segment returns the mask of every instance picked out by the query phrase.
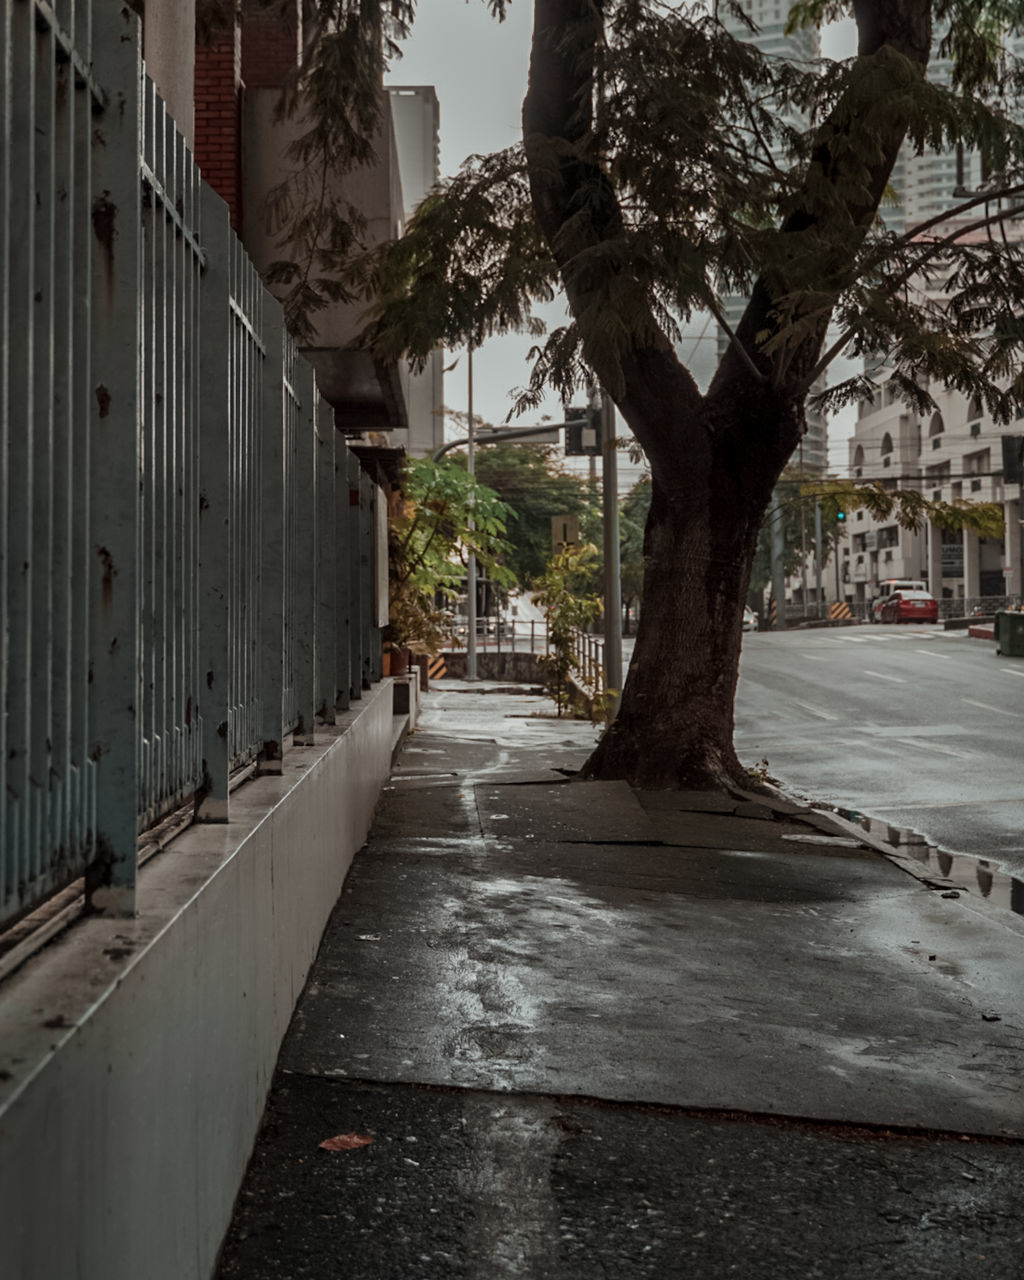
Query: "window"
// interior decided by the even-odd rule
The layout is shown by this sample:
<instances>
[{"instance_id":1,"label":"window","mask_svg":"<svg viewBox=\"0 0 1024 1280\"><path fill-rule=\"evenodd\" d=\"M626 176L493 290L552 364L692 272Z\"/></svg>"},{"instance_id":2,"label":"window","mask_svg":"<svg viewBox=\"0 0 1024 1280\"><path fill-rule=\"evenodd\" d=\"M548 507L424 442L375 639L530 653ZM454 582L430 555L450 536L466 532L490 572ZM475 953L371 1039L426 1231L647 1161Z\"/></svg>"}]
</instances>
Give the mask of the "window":
<instances>
[{"instance_id":1,"label":"window","mask_svg":"<svg viewBox=\"0 0 1024 1280\"><path fill-rule=\"evenodd\" d=\"M983 406L979 397L975 396L971 401L968 410L968 421L981 418L983 414Z\"/></svg>"},{"instance_id":2,"label":"window","mask_svg":"<svg viewBox=\"0 0 1024 1280\"><path fill-rule=\"evenodd\" d=\"M932 415L929 425L928 434L931 439L941 435L944 431L944 422L941 413L937 412ZM938 446L933 444L933 448Z\"/></svg>"},{"instance_id":3,"label":"window","mask_svg":"<svg viewBox=\"0 0 1024 1280\"><path fill-rule=\"evenodd\" d=\"M893 453L893 443L890 433L886 432L882 439L880 450L883 457Z\"/></svg>"},{"instance_id":4,"label":"window","mask_svg":"<svg viewBox=\"0 0 1024 1280\"><path fill-rule=\"evenodd\" d=\"M981 422L975 422L970 425L970 435L973 439L979 437L981 433Z\"/></svg>"}]
</instances>

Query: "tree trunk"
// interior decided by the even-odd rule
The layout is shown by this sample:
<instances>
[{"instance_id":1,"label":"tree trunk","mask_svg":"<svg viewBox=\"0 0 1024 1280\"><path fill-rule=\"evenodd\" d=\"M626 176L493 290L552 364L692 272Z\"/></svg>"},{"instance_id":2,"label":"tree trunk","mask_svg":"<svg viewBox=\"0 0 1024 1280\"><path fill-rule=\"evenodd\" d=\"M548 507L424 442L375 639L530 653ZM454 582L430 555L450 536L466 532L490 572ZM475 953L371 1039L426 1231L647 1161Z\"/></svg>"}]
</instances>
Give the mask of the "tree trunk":
<instances>
[{"instance_id":1,"label":"tree trunk","mask_svg":"<svg viewBox=\"0 0 1024 1280\"><path fill-rule=\"evenodd\" d=\"M629 258L626 219L595 136L595 54L603 35L603 0L537 0L529 86L523 110L524 141L534 213L560 271L586 359L646 452L654 481L646 531L643 605L634 652L617 718L585 766L584 776L623 779L643 788L719 788L748 781L732 744L742 618L759 527L774 484L801 437L804 399L815 373L829 318L820 307L811 327L774 352L767 341L779 328L776 301L808 287L798 268L792 281L775 272L755 282L745 312L705 397L679 361L652 308L653 293L634 272L613 265ZM929 53L931 0L854 0L862 58L848 94L820 126L805 201L795 200L780 229L782 235L832 229L835 247L815 288L836 297L850 263L876 212L905 133L906 117L901 101L908 57L923 72ZM869 103L876 146L866 161L845 143ZM608 316L630 316L629 340L611 342L604 323ZM883 85L892 93L891 110L882 114ZM822 189L833 190L834 203L819 199Z\"/></svg>"},{"instance_id":2,"label":"tree trunk","mask_svg":"<svg viewBox=\"0 0 1024 1280\"><path fill-rule=\"evenodd\" d=\"M724 449L717 451L706 474L688 476L686 502L671 499L655 479L645 538L645 572L643 602L633 655L616 718L583 769L585 778L623 779L643 789L714 789L750 783L733 747L734 703L742 635L742 619L752 560L766 500L776 477L776 467L769 458L741 477L723 464Z\"/></svg>"}]
</instances>

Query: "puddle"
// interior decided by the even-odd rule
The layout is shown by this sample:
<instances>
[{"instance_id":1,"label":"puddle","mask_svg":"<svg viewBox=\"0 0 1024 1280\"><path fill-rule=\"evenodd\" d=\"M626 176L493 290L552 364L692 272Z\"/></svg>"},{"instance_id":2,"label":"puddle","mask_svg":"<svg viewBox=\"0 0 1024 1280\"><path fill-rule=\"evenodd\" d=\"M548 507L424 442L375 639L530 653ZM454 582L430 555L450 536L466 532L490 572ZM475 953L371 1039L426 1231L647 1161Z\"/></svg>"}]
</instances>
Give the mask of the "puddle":
<instances>
[{"instance_id":1,"label":"puddle","mask_svg":"<svg viewBox=\"0 0 1024 1280\"><path fill-rule=\"evenodd\" d=\"M897 848L900 853L913 858L940 879L954 882L960 889L996 907L1024 916L1024 881L1003 870L998 863L969 855L953 853L928 843L919 833L852 810L836 809L839 815L858 824L868 833Z\"/></svg>"}]
</instances>

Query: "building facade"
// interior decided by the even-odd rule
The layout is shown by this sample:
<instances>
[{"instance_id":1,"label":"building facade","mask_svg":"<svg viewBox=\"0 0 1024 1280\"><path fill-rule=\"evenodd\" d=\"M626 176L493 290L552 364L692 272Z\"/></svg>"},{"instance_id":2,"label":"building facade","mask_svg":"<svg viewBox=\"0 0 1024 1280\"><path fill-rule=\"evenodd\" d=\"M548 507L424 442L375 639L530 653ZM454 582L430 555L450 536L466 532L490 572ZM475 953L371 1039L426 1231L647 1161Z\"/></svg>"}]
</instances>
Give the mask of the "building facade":
<instances>
[{"instance_id":1,"label":"building facade","mask_svg":"<svg viewBox=\"0 0 1024 1280\"><path fill-rule=\"evenodd\" d=\"M980 539L970 531L947 532L930 523L919 533L902 529L894 519L879 522L862 509L847 515L848 534L840 549L841 597L852 602L868 602L878 594L878 583L888 578L922 578L935 598L971 601L1019 597L1021 593L1021 538L1020 483L1007 481L1004 471L1003 437L1024 433L1024 423L1009 428L996 425L980 403L938 384L929 388L938 409L923 417L907 409L885 381L873 403L861 402L856 429L849 442L849 476L856 481L882 483L886 488L915 488L930 500L991 502L1003 506L1006 532L1001 540Z\"/></svg>"}]
</instances>

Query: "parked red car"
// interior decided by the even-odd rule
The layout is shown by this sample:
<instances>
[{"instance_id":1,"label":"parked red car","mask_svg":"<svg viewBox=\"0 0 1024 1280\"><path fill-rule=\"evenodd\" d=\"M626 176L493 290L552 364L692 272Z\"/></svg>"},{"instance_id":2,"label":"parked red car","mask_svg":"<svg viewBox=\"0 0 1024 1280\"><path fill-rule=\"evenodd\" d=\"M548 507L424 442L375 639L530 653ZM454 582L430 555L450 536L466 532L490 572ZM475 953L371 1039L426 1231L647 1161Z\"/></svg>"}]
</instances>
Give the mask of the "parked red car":
<instances>
[{"instance_id":1,"label":"parked red car","mask_svg":"<svg viewBox=\"0 0 1024 1280\"><path fill-rule=\"evenodd\" d=\"M916 622L925 623L936 623L938 619L938 603L930 593L922 590L901 590L890 596L883 606L881 612L881 622L886 623Z\"/></svg>"}]
</instances>

